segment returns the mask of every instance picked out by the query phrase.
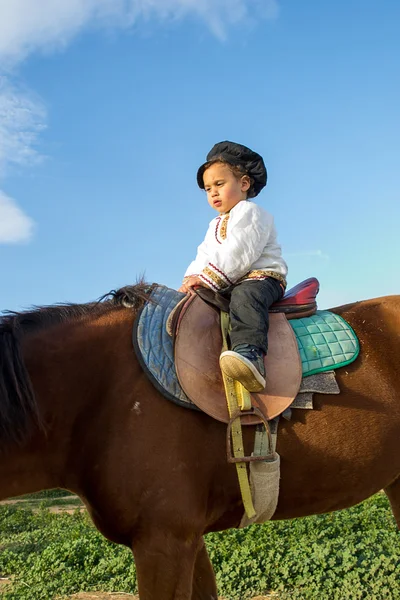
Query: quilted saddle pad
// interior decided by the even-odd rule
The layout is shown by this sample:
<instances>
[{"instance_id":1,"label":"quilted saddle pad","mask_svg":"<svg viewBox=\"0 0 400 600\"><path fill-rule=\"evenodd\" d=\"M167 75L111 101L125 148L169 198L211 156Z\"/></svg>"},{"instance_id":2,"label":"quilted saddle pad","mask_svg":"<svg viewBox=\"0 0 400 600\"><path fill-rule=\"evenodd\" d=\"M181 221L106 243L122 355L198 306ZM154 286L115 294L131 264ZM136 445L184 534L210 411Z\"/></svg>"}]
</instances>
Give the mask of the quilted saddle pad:
<instances>
[{"instance_id":1,"label":"quilted saddle pad","mask_svg":"<svg viewBox=\"0 0 400 600\"><path fill-rule=\"evenodd\" d=\"M180 405L198 410L197 406L190 400L181 387L177 377L175 366L173 340L167 332L166 324L171 312L182 298L187 295L163 286L156 286L151 293L151 302L146 303L140 312L135 322L133 332L133 344L136 355L144 371L154 385L164 396Z\"/></svg>"},{"instance_id":2,"label":"quilted saddle pad","mask_svg":"<svg viewBox=\"0 0 400 600\"><path fill-rule=\"evenodd\" d=\"M151 295L152 302L146 303L135 322L133 334L134 349L142 368L155 386L164 396L180 405L198 410L196 406L184 392L178 380L174 360L174 349L173 340L167 332L166 323L171 312L176 305L185 295L172 289L162 286L156 286ZM313 316L289 321L296 336L302 365L303 377L317 373L334 369L347 365L357 358L359 351L359 344L355 333L342 317L328 311L319 311Z\"/></svg>"},{"instance_id":3,"label":"quilted saddle pad","mask_svg":"<svg viewBox=\"0 0 400 600\"><path fill-rule=\"evenodd\" d=\"M338 368L347 365L355 360L359 353L359 342L355 333L348 323L340 316L329 311L318 311L312 316L289 321L295 333L302 363L303 377L313 374Z\"/></svg>"}]
</instances>

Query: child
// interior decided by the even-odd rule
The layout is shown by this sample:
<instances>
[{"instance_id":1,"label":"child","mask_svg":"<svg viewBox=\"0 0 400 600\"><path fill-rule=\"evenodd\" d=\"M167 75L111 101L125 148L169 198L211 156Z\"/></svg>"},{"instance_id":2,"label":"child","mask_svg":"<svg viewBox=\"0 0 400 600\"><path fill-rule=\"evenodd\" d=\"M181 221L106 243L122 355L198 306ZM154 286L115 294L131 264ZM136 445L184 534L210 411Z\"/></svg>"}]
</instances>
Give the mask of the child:
<instances>
[{"instance_id":1,"label":"child","mask_svg":"<svg viewBox=\"0 0 400 600\"><path fill-rule=\"evenodd\" d=\"M267 351L268 317L268 308L283 296L286 285L287 266L281 255L281 248L277 242L273 218L270 214L249 199L256 197L266 184L267 174L262 156L242 145L226 141L215 145L207 156L207 161L198 170L197 181L200 188L206 190L208 203L220 214L210 224L204 240L198 248L196 259L189 265L179 291L187 293L197 286L208 287L229 299L231 327L230 342L232 350L223 352L220 357L220 367L225 374L240 382L251 392L261 391L266 385L265 376L264 357Z\"/></svg>"}]
</instances>

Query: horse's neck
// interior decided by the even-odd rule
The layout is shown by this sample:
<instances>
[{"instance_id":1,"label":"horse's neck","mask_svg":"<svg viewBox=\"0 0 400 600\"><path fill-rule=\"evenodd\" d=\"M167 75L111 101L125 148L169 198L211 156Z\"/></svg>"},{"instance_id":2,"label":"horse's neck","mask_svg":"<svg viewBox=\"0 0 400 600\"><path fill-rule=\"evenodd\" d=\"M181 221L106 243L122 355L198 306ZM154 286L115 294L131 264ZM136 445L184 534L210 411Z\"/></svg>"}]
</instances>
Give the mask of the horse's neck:
<instances>
[{"instance_id":1,"label":"horse's neck","mask_svg":"<svg viewBox=\"0 0 400 600\"><path fill-rule=\"evenodd\" d=\"M52 478L50 472L45 468L45 464L42 456L38 452L30 453L25 447L14 451L10 454L6 454L1 461L0 466L0 500L35 492L45 489L49 489L57 487L56 480Z\"/></svg>"},{"instance_id":2,"label":"horse's neck","mask_svg":"<svg viewBox=\"0 0 400 600\"><path fill-rule=\"evenodd\" d=\"M44 424L44 431L35 429L24 444L9 449L0 463L0 497L4 498L56 487L63 487L79 492L81 458L87 450L87 438L90 433L91 421L106 399L107 381L118 359L118 339L122 333L129 339L129 328L119 319L109 317L84 324L68 323L48 331L42 331L25 339L23 351L24 357Z\"/></svg>"}]
</instances>

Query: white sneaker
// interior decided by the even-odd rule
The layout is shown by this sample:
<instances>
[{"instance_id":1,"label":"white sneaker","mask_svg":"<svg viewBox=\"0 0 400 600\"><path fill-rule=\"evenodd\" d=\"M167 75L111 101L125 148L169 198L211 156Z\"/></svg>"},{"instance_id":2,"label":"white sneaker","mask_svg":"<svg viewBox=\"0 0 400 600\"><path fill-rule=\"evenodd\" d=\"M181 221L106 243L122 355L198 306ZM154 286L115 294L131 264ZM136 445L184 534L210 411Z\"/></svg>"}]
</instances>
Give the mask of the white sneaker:
<instances>
[{"instance_id":1,"label":"white sneaker","mask_svg":"<svg viewBox=\"0 0 400 600\"><path fill-rule=\"evenodd\" d=\"M220 356L219 362L221 369L225 375L239 382L250 392L260 392L266 387L266 381L264 377L257 368L254 362L235 351L224 351Z\"/></svg>"}]
</instances>

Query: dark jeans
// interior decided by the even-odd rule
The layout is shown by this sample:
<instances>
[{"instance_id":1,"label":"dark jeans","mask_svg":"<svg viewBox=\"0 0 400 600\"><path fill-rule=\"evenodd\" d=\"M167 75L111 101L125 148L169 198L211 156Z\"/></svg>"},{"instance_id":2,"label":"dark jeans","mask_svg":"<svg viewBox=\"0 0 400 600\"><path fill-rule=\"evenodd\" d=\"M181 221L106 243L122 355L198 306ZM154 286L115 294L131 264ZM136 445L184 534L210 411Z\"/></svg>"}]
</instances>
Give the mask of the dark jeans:
<instances>
[{"instance_id":1,"label":"dark jeans","mask_svg":"<svg viewBox=\"0 0 400 600\"><path fill-rule=\"evenodd\" d=\"M269 317L268 310L271 305L281 299L284 293L281 285L278 280L271 278L262 280L245 281L229 288L220 293L229 300L231 326L230 339L230 346L233 350L238 344L248 344L256 346L266 353L268 348L268 341Z\"/></svg>"}]
</instances>

